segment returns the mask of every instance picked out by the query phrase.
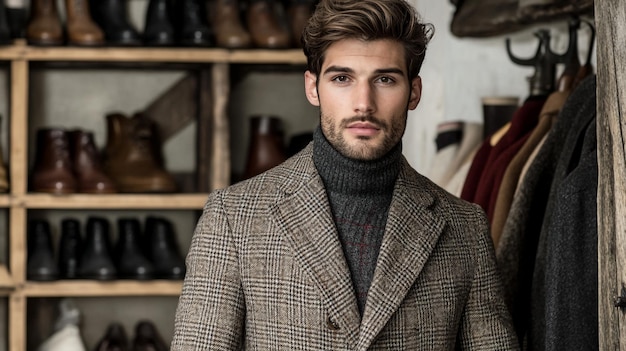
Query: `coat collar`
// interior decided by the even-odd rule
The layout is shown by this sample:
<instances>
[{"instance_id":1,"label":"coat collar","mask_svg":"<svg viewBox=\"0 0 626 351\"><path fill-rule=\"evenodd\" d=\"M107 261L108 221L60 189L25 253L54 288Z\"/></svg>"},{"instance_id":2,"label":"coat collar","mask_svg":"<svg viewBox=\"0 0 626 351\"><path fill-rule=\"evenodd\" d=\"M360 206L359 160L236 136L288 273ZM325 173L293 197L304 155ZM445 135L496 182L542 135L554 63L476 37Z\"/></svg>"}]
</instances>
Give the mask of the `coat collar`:
<instances>
[{"instance_id":1,"label":"coat collar","mask_svg":"<svg viewBox=\"0 0 626 351\"><path fill-rule=\"evenodd\" d=\"M366 349L372 342L398 308L423 267L441 232L444 225L442 218L433 215L432 210L435 199L426 189L431 188L424 185L425 180L412 169L404 159L395 187L385 231L372 284L370 288L364 314L361 320L348 266L345 259L323 184L308 154L311 150L310 145L300 156L299 169L292 176L300 179L292 178L284 188L285 198L271 207L271 215L277 224L284 232L285 238L293 250L295 259L311 276L329 313L329 318L340 328L347 331L347 342L350 348Z\"/></svg>"}]
</instances>

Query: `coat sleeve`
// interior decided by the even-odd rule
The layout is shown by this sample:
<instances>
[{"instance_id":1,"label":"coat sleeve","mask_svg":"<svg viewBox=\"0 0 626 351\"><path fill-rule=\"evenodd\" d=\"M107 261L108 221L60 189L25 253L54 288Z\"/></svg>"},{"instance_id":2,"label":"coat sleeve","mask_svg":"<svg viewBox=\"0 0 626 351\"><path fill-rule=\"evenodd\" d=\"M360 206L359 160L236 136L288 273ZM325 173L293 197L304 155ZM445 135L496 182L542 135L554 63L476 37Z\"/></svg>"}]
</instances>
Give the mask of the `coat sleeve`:
<instances>
[{"instance_id":1,"label":"coat sleeve","mask_svg":"<svg viewBox=\"0 0 626 351\"><path fill-rule=\"evenodd\" d=\"M242 348L242 340L245 312L245 304L239 268L239 257L226 214L222 205L221 192L212 192L197 224L186 260L187 270L176 312L174 327L174 334L171 346L171 351L212 350L238 350Z\"/></svg>"},{"instance_id":2,"label":"coat sleeve","mask_svg":"<svg viewBox=\"0 0 626 351\"><path fill-rule=\"evenodd\" d=\"M473 253L475 264L474 277L470 293L462 318L457 343L457 350L519 350L519 344L513 326L510 314L504 303L502 282L495 264L495 253L486 218L482 209L477 209L474 223L468 228L474 228L475 232L470 235L474 242Z\"/></svg>"}]
</instances>

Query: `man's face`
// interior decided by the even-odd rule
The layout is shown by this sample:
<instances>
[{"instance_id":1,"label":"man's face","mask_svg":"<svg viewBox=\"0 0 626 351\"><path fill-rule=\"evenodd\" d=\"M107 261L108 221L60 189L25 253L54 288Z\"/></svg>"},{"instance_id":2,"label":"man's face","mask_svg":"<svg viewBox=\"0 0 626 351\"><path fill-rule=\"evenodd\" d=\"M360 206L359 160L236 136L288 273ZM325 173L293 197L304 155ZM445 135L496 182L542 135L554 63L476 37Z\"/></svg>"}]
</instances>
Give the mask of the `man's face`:
<instances>
[{"instance_id":1,"label":"man's face","mask_svg":"<svg viewBox=\"0 0 626 351\"><path fill-rule=\"evenodd\" d=\"M400 43L390 40L363 41L355 39L344 39L333 44L327 49L319 77L308 71L305 74L305 89L307 98L311 104L320 107L321 127L324 134L331 144L344 156L361 160L372 160L382 157L394 147L401 139L406 126L407 112L416 108L421 96L421 80L418 76L409 82L403 47Z\"/></svg>"}]
</instances>

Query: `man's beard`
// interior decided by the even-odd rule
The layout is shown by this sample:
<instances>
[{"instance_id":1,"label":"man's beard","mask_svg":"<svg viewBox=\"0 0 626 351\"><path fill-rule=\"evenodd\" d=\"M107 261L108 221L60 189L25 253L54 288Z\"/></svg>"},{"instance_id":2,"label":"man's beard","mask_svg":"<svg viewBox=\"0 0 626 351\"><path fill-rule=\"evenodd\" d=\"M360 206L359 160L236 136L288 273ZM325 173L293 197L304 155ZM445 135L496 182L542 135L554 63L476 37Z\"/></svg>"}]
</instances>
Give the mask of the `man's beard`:
<instances>
[{"instance_id":1,"label":"man's beard","mask_svg":"<svg viewBox=\"0 0 626 351\"><path fill-rule=\"evenodd\" d=\"M323 133L332 146L345 157L365 161L379 159L389 152L401 139L406 126L406 113L403 120L405 123L395 123L390 125L379 119L371 115L350 117L341 121L339 125L339 129L337 129L333 118L325 115L321 110L320 115L321 126ZM344 138L341 131L345 130L348 125L355 122L368 122L380 129L384 137L381 144L371 145L366 142L371 138L367 136L361 136L357 138L364 142L357 145L350 145Z\"/></svg>"}]
</instances>

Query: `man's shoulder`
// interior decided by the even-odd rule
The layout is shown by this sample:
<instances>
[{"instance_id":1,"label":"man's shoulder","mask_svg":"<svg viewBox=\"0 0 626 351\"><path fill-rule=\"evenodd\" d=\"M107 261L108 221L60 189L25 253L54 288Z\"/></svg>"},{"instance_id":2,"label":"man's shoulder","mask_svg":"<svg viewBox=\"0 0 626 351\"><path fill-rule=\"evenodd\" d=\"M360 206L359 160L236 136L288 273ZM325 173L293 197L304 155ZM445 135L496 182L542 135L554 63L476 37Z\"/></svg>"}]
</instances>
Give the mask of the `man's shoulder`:
<instances>
[{"instance_id":1,"label":"man's shoulder","mask_svg":"<svg viewBox=\"0 0 626 351\"><path fill-rule=\"evenodd\" d=\"M276 193L283 193L287 189L291 189L294 187L301 186L316 173L314 167L310 150L305 149L301 152L291 157L282 163L260 174L248 179L240 181L225 188L220 191L223 196L239 196L252 195L257 196L265 194L270 195Z\"/></svg>"}]
</instances>

